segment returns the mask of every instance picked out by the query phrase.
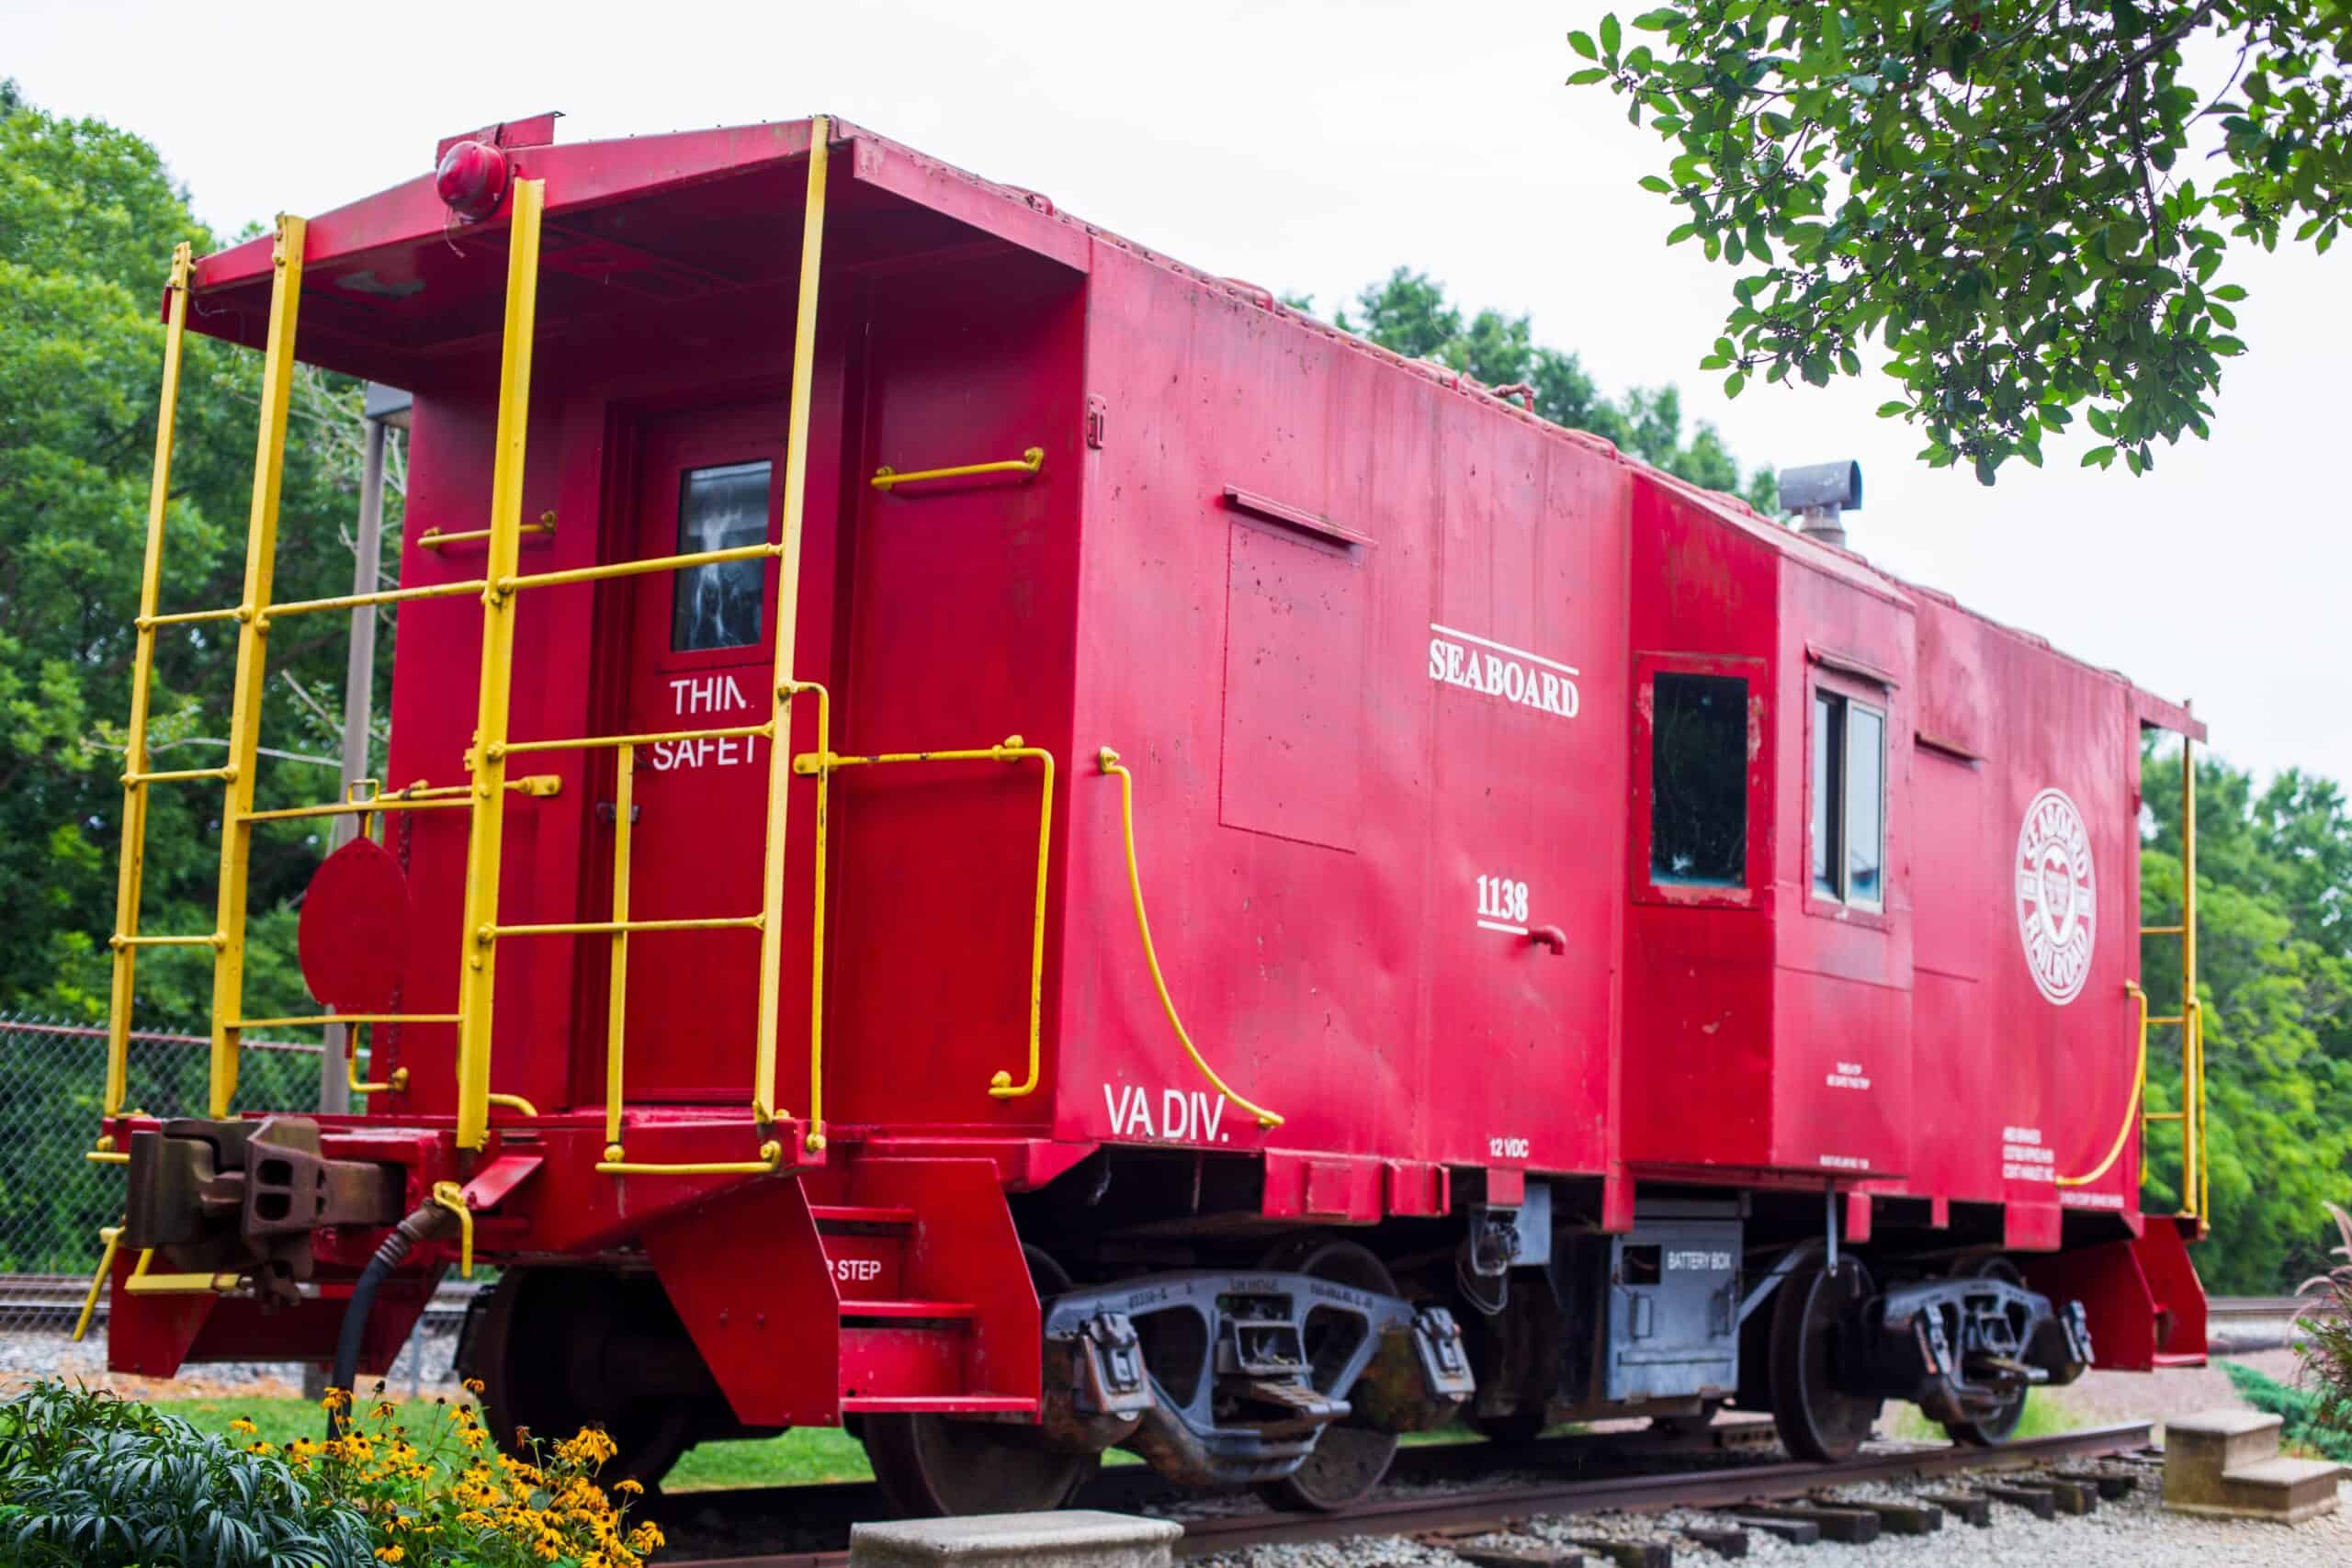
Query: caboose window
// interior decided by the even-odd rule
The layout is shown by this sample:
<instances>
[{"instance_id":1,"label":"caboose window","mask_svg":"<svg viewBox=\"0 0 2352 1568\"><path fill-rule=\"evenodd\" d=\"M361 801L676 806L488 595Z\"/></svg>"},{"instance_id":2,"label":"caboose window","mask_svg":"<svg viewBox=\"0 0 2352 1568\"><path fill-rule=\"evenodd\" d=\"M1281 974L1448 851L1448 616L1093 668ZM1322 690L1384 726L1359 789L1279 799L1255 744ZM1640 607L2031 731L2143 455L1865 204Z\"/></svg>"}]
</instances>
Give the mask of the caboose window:
<instances>
[{"instance_id":1,"label":"caboose window","mask_svg":"<svg viewBox=\"0 0 2352 1568\"><path fill-rule=\"evenodd\" d=\"M761 640L764 560L755 558L700 565L675 573L672 638L673 651L690 651L754 645ZM760 461L690 469L681 477L676 551L684 554L761 545L768 533L771 463Z\"/></svg>"},{"instance_id":2,"label":"caboose window","mask_svg":"<svg viewBox=\"0 0 2352 1568\"><path fill-rule=\"evenodd\" d=\"M1746 883L1747 811L1747 683L1744 678L1661 671L1653 685L1651 842L1652 882L1663 886L1738 886Z\"/></svg>"},{"instance_id":3,"label":"caboose window","mask_svg":"<svg viewBox=\"0 0 2352 1568\"><path fill-rule=\"evenodd\" d=\"M1819 897L1871 908L1883 906L1885 723L1883 713L1836 692L1816 689L1814 699L1810 795L1810 863L1813 891Z\"/></svg>"}]
</instances>

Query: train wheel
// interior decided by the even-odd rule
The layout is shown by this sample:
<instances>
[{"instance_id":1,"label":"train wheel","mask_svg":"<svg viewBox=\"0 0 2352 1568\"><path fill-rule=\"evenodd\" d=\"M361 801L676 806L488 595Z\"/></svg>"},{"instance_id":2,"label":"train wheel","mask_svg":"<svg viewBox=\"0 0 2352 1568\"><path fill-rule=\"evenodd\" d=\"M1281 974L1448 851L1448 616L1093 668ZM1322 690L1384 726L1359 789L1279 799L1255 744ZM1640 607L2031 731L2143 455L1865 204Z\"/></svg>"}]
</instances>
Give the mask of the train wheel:
<instances>
[{"instance_id":1,"label":"train wheel","mask_svg":"<svg viewBox=\"0 0 2352 1568\"><path fill-rule=\"evenodd\" d=\"M1036 1427L930 1414L871 1414L859 1417L859 1433L877 1483L896 1516L907 1517L953 1517L982 1513L1042 1511L1062 1507L1099 1469L1100 1454L1061 1452L1046 1446ZM1060 1293L1071 1286L1067 1273L1037 1247L1025 1247L1032 1280L1041 1297Z\"/></svg>"},{"instance_id":2,"label":"train wheel","mask_svg":"<svg viewBox=\"0 0 2352 1568\"><path fill-rule=\"evenodd\" d=\"M1370 1493L1386 1474L1400 1443L1399 1434L1342 1421L1324 1427L1305 1463L1290 1476L1258 1488L1275 1507L1329 1512L1345 1509ZM1261 1262L1269 1270L1303 1273L1390 1296L1396 1294L1396 1283L1380 1258L1357 1243L1335 1238L1306 1236L1281 1245ZM1327 1367L1344 1361L1354 1347L1332 1337L1352 1330L1352 1319L1322 1319L1310 1311L1305 1324L1305 1350L1319 1388Z\"/></svg>"},{"instance_id":3,"label":"train wheel","mask_svg":"<svg viewBox=\"0 0 2352 1568\"><path fill-rule=\"evenodd\" d=\"M2029 1390L2021 1383L2011 1399L2006 1400L1984 1416L1943 1423L1943 1428L1953 1442L1989 1448L2006 1442L2015 1432L2024 1414ZM1963 1271L1971 1277L1993 1278L2013 1284L2023 1285L2022 1274L2007 1259L1994 1256Z\"/></svg>"},{"instance_id":4,"label":"train wheel","mask_svg":"<svg viewBox=\"0 0 2352 1568\"><path fill-rule=\"evenodd\" d=\"M1843 1393L1833 1385L1835 1338L1871 1288L1869 1275L1858 1259L1848 1258L1834 1271L1813 1267L1794 1273L1781 1285L1770 1331L1770 1398L1776 1428L1784 1446L1797 1458L1820 1463L1850 1457L1869 1435L1883 1406L1882 1399Z\"/></svg>"},{"instance_id":5,"label":"train wheel","mask_svg":"<svg viewBox=\"0 0 2352 1568\"><path fill-rule=\"evenodd\" d=\"M648 1277L602 1275L570 1269L507 1269L467 1328L464 1360L466 1374L482 1381L485 1426L503 1451L520 1453L532 1439L566 1439L584 1427L601 1426L618 1449L598 1475L605 1485L625 1479L655 1487L694 1438L704 1403L695 1397L644 1394L629 1385L655 1346L673 1359L676 1346L694 1358L691 1345L656 1280ZM708 1382L696 1356L691 1370Z\"/></svg>"}]
</instances>

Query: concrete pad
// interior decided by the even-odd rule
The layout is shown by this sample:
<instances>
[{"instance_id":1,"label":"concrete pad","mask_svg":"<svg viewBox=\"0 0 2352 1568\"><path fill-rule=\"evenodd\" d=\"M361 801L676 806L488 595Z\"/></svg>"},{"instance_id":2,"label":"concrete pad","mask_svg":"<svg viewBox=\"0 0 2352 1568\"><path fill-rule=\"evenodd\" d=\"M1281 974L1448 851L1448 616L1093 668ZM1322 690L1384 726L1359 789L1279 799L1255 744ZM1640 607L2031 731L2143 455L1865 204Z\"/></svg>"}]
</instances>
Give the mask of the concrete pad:
<instances>
[{"instance_id":1,"label":"concrete pad","mask_svg":"<svg viewBox=\"0 0 2352 1568\"><path fill-rule=\"evenodd\" d=\"M852 1528L850 1556L852 1568L913 1568L917 1565L1018 1563L1027 1568L1169 1568L1172 1562L1172 1543L1182 1537L1182 1526L1170 1521L1091 1510L1064 1510L863 1524Z\"/></svg>"}]
</instances>

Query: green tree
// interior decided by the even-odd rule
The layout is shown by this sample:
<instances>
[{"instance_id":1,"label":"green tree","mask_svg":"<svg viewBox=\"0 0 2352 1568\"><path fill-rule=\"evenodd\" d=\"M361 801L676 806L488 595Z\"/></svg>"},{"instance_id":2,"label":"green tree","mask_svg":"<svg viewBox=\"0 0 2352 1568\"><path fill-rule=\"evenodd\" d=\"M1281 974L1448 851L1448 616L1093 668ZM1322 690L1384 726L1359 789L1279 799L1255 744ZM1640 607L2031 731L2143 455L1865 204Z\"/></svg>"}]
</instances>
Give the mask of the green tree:
<instances>
[{"instance_id":1,"label":"green tree","mask_svg":"<svg viewBox=\"0 0 2352 1568\"><path fill-rule=\"evenodd\" d=\"M2340 0L1670 0L1631 21L1657 42L1630 41L1616 15L1568 40L1584 61L1570 85L1607 84L1674 147L1665 170L1640 182L1684 210L1668 243L1697 239L1709 255L1746 268L1708 367L1725 369L1734 394L1753 375L1815 383L1861 371L1864 341L1877 336L1905 394L1880 409L1922 425L1931 465L1968 461L1985 484L2011 455L2039 465L2043 436L2067 428L2080 407L2101 441L2082 460L2144 471L2156 441L2206 434L2222 361L2242 352L2231 307L2245 290L2215 281L2233 237L2275 248L2283 232L2325 251L2340 231L2352 176L2352 15Z\"/></svg>"},{"instance_id":2,"label":"green tree","mask_svg":"<svg viewBox=\"0 0 2352 1568\"><path fill-rule=\"evenodd\" d=\"M1767 468L1744 478L1713 425L1702 422L1686 443L1677 388L1633 389L1614 401L1603 397L1576 355L1534 344L1530 316L1510 317L1487 308L1466 319L1430 276L1399 265L1385 279L1359 292L1352 317L1344 308L1334 316L1334 325L1402 355L1439 362L1492 386L1527 385L1532 388L1535 412L1555 423L1597 434L1658 468L1704 487L1743 496L1767 514L1778 511L1775 475ZM1287 301L1301 310L1312 310L1311 299Z\"/></svg>"},{"instance_id":3,"label":"green tree","mask_svg":"<svg viewBox=\"0 0 2352 1568\"><path fill-rule=\"evenodd\" d=\"M2205 1010L2212 1236L2197 1256L2209 1289L2220 1293L2274 1293L2327 1268L2333 1233L2324 1202L2352 1203L2352 955L2339 915L2352 849L2352 827L2337 787L2290 771L2257 791L2251 775L2211 759L2198 763L2199 993ZM2180 910L2179 760L2167 754L2146 762L2142 791L2155 824L2143 853L2143 923L2171 924ZM2158 1123L2145 1145L2147 1201L2152 1211L2177 1206L2180 1192L2178 1129ZM2149 1102L2156 1110L2177 1110L2181 1080L2177 1030L2152 1030ZM2180 991L2179 944L2151 938L2144 950L2145 982L2157 1012L2170 1012Z\"/></svg>"},{"instance_id":4,"label":"green tree","mask_svg":"<svg viewBox=\"0 0 2352 1568\"><path fill-rule=\"evenodd\" d=\"M0 951L0 1007L96 1018L106 1010L122 791L119 784L164 336L156 310L174 243L217 249L150 144L100 121L58 118L28 105L13 83L0 93L0 886L10 889ZM239 600L257 407L258 356L189 333L183 378L163 591L166 610L227 605ZM356 482L347 430L357 423L356 385L306 373L283 486L277 593L289 599L348 592ZM201 625L159 636L150 735L158 768L212 766L226 738L234 639ZM153 786L142 925L152 932L210 931L221 803L216 785ZM288 621L273 638L262 743L277 754L334 756L346 624L337 616ZM292 909L319 852L313 824L275 824L257 838L253 868L251 1006L270 1012L310 1010L292 966ZM209 1016L209 964L198 953L157 949L140 961L141 1015L181 1022ZM280 755L266 761L258 784L264 805L294 804L332 795L334 772Z\"/></svg>"}]
</instances>

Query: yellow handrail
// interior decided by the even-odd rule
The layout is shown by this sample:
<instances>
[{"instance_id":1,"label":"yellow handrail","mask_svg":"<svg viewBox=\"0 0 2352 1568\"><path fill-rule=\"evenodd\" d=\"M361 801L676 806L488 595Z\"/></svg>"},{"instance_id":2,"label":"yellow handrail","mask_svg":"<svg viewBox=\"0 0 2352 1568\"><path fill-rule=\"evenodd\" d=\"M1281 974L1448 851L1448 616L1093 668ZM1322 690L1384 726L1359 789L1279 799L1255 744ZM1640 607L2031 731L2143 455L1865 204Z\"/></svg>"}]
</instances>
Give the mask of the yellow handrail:
<instances>
[{"instance_id":1,"label":"yellow handrail","mask_svg":"<svg viewBox=\"0 0 2352 1568\"><path fill-rule=\"evenodd\" d=\"M2088 1186L2106 1175L2120 1157L2138 1120L2145 1081L2149 1018L2147 995L2136 981L2125 981L2126 994L2136 1001L2138 1012L2137 1050L2134 1079L2113 1145L2094 1169L2081 1176L2056 1178L2056 1185L2063 1187Z\"/></svg>"},{"instance_id":2,"label":"yellow handrail","mask_svg":"<svg viewBox=\"0 0 2352 1568\"><path fill-rule=\"evenodd\" d=\"M228 1116L238 1077L240 1038L233 1022L243 1010L244 944L254 798L264 694L267 678L264 626L271 603L284 456L290 404L297 325L304 270L305 220L281 215L273 253L273 276L260 397L259 428L241 604L253 612L239 622L230 735L231 751L221 820L217 930L224 936L214 961L209 1114L217 1120Z\"/></svg>"},{"instance_id":3,"label":"yellow handrail","mask_svg":"<svg viewBox=\"0 0 2352 1568\"><path fill-rule=\"evenodd\" d=\"M508 265L485 580L492 585L484 592L476 742L469 754L474 805L469 816L458 1009L457 1145L478 1150L487 1140L496 947L474 934L497 923L505 772L503 750L509 719L515 604L512 586L518 558L541 226L545 201L545 180L523 179L514 183L508 243Z\"/></svg>"},{"instance_id":4,"label":"yellow handrail","mask_svg":"<svg viewBox=\"0 0 2352 1568\"><path fill-rule=\"evenodd\" d=\"M823 1073L824 959L827 908L828 843L831 822L830 769L819 769L815 773L816 794L813 829L812 901L809 1042L809 1112L805 1145L811 1152L822 1152L827 1141L823 1111ZM823 683L790 681L780 683L777 728L788 737L788 709L793 699L807 692L817 696L816 740L819 753L830 754L830 692ZM763 999L763 1019L769 1017L774 1003ZM763 1048L772 1045L772 1040L763 1038ZM767 1063L767 1073L772 1078L773 1064Z\"/></svg>"},{"instance_id":5,"label":"yellow handrail","mask_svg":"<svg viewBox=\"0 0 2352 1568\"><path fill-rule=\"evenodd\" d=\"M109 1121L119 1113L127 1095L127 1057L135 982L136 948L140 915L147 799L141 776L147 772L147 736L155 639L153 620L158 604L192 257L191 245L183 243L174 249L169 277L167 325L133 662L131 701L127 730L121 852L118 871L118 898L112 941L112 975L102 1117Z\"/></svg>"},{"instance_id":6,"label":"yellow handrail","mask_svg":"<svg viewBox=\"0 0 2352 1568\"><path fill-rule=\"evenodd\" d=\"M416 543L420 548L438 550L449 545L490 538L491 529L482 529L445 532L436 526L429 529L417 537ZM552 536L556 531L556 515L553 511L543 512L539 520L534 523L522 525L517 533L526 536Z\"/></svg>"},{"instance_id":7,"label":"yellow handrail","mask_svg":"<svg viewBox=\"0 0 2352 1568\"><path fill-rule=\"evenodd\" d=\"M628 748L675 741L771 736L773 729L772 724L623 735L582 737L505 743L498 750L503 756L559 750Z\"/></svg>"},{"instance_id":8,"label":"yellow handrail","mask_svg":"<svg viewBox=\"0 0 2352 1568\"><path fill-rule=\"evenodd\" d=\"M872 487L888 492L899 484L1000 472L1019 471L1032 476L1040 470L1045 456L1043 447L1031 446L1017 459L990 461L900 473L887 466L879 467L869 482Z\"/></svg>"},{"instance_id":9,"label":"yellow handrail","mask_svg":"<svg viewBox=\"0 0 2352 1568\"><path fill-rule=\"evenodd\" d=\"M993 1074L988 1093L1000 1100L1034 1094L1039 1083L1041 1053L1042 984L1055 762L1049 750L1025 745L1021 736L1015 734L998 745L987 748L848 756L826 750L795 756L792 764L794 773L823 778L837 770L850 767L977 761L1012 761L1034 759L1042 764L1042 789L1035 872L1025 1080L1015 1086L1009 1069ZM821 982L822 926L814 933L818 957L817 982ZM821 865L825 851L822 834L825 824L820 811L818 858Z\"/></svg>"},{"instance_id":10,"label":"yellow handrail","mask_svg":"<svg viewBox=\"0 0 2352 1568\"><path fill-rule=\"evenodd\" d=\"M782 953L783 906L791 771L788 713L795 658L806 506L807 465L825 221L831 121L819 115L811 122L788 402L775 638L770 687L773 733L767 790L761 905L763 920L760 954L752 1114L765 1128L777 1114L775 1066ZM825 1147L820 1107L812 1105L806 1147L813 1153Z\"/></svg>"},{"instance_id":11,"label":"yellow handrail","mask_svg":"<svg viewBox=\"0 0 2352 1568\"><path fill-rule=\"evenodd\" d=\"M2144 996L2141 1000L2143 1021L2143 1085L2145 1072L2145 1028L2150 1025L2178 1027L2181 1032L2181 1092L2179 1108L2172 1111L2142 1111L2142 1123L2177 1122L2181 1124L2181 1194L2176 1217L2197 1220L2199 1236L2206 1233L2210 1213L2210 1168L2201 999L2198 993L2196 813L2194 741L2183 733L2181 753L2181 919L2178 924L2142 927L2138 935L2177 937L2181 942L2182 1003L2177 1013L2149 1017Z\"/></svg>"},{"instance_id":12,"label":"yellow handrail","mask_svg":"<svg viewBox=\"0 0 2352 1568\"><path fill-rule=\"evenodd\" d=\"M81 1343L85 1339L98 1301L117 1257L123 1224L102 1227L99 1233L102 1242L101 1257L71 1336L72 1343Z\"/></svg>"},{"instance_id":13,"label":"yellow handrail","mask_svg":"<svg viewBox=\"0 0 2352 1568\"><path fill-rule=\"evenodd\" d=\"M1133 778L1114 750L1105 746L1097 752L1100 770L1119 779L1125 861L1134 908L1148 967L1168 1019L1178 1040L1197 1070L1219 1093L1254 1116L1261 1127L1270 1128L1282 1124L1283 1117L1250 1100L1229 1088L1204 1059L1184 1028L1172 999L1151 938L1140 881L1133 812Z\"/></svg>"}]
</instances>

